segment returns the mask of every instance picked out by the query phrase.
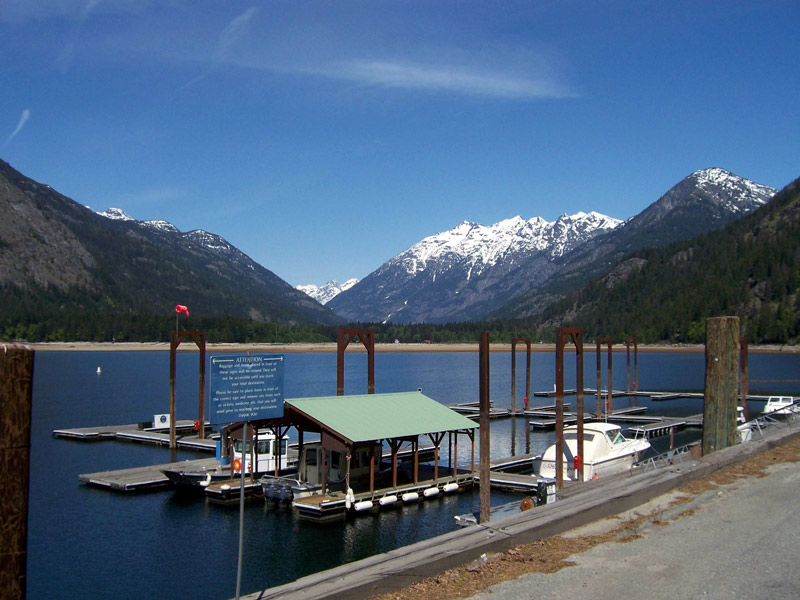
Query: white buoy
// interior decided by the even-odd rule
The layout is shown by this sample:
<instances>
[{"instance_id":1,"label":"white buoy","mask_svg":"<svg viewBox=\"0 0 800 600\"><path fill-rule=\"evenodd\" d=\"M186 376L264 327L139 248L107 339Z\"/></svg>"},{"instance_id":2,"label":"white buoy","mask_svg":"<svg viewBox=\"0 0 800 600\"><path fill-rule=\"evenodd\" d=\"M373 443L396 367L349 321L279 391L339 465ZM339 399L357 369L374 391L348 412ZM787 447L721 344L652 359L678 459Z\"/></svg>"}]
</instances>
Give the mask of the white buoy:
<instances>
[{"instance_id":1,"label":"white buoy","mask_svg":"<svg viewBox=\"0 0 800 600\"><path fill-rule=\"evenodd\" d=\"M357 502L353 505L354 509L358 512L366 511L372 508L373 504L371 500L365 500Z\"/></svg>"},{"instance_id":2,"label":"white buoy","mask_svg":"<svg viewBox=\"0 0 800 600\"><path fill-rule=\"evenodd\" d=\"M416 492L407 492L402 495L402 500L407 503L412 502L416 502L419 498L419 494Z\"/></svg>"},{"instance_id":3,"label":"white buoy","mask_svg":"<svg viewBox=\"0 0 800 600\"><path fill-rule=\"evenodd\" d=\"M425 498L429 498L434 497L438 495L440 491L438 487L431 487L431 488L424 489L423 494Z\"/></svg>"},{"instance_id":4,"label":"white buoy","mask_svg":"<svg viewBox=\"0 0 800 600\"><path fill-rule=\"evenodd\" d=\"M379 503L381 506L385 506L390 505L396 502L397 500L397 496L395 495L388 495L390 496L385 496L381 498L380 497Z\"/></svg>"},{"instance_id":5,"label":"white buoy","mask_svg":"<svg viewBox=\"0 0 800 600\"><path fill-rule=\"evenodd\" d=\"M445 493L449 493L454 492L458 490L458 484L454 482L452 482L445 484L442 489Z\"/></svg>"},{"instance_id":6,"label":"white buoy","mask_svg":"<svg viewBox=\"0 0 800 600\"><path fill-rule=\"evenodd\" d=\"M100 366L98 366L96 370L97 375L98 374L101 374L102 370Z\"/></svg>"}]
</instances>

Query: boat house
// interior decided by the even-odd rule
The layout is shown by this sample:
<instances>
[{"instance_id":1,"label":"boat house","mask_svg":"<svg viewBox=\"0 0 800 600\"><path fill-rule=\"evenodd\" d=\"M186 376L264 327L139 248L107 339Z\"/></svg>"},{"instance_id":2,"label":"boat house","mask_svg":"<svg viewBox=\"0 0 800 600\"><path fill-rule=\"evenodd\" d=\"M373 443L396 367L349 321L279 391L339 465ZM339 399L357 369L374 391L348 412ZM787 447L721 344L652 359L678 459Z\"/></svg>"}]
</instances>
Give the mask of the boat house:
<instances>
[{"instance_id":1,"label":"boat house","mask_svg":"<svg viewBox=\"0 0 800 600\"><path fill-rule=\"evenodd\" d=\"M354 507L358 510L392 503L400 499L408 501L452 491L472 480L475 463L475 422L418 391L411 392L285 399L283 418L252 422L256 429L270 428L280 440L290 427L298 429L299 443L298 483L306 484L312 492L294 495L293 505L303 513L335 513L342 509ZM471 454L469 468L459 469L457 457L460 438L470 442ZM440 453L446 438L449 460L447 465L440 465ZM398 475L401 456L408 466L405 477L400 481ZM312 444L303 441L306 434L319 435L319 441ZM424 454L428 463L424 476L420 467ZM381 471L381 456L388 457L389 465Z\"/></svg>"}]
</instances>

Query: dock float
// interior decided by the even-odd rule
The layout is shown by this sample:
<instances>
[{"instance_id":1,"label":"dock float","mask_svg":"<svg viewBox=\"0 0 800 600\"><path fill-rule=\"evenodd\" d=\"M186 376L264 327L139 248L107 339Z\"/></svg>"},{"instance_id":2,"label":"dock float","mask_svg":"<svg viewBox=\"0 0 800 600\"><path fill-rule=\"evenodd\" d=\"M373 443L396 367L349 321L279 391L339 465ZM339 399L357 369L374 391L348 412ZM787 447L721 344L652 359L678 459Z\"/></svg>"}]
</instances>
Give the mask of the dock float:
<instances>
[{"instance_id":1,"label":"dock float","mask_svg":"<svg viewBox=\"0 0 800 600\"><path fill-rule=\"evenodd\" d=\"M367 513L380 508L412 504L454 493L473 486L475 481L472 473L465 473L452 477L446 477L395 487L378 489L372 492L355 493L351 498L349 508L346 495L341 492L325 495L312 495L292 500L292 507L297 510L298 517L302 520L317 522L325 522L345 518L351 507L356 513Z\"/></svg>"},{"instance_id":2,"label":"dock float","mask_svg":"<svg viewBox=\"0 0 800 600\"><path fill-rule=\"evenodd\" d=\"M53 430L52 436L58 438L86 441L120 440L164 446L169 446L169 428L157 427L140 428L138 424L126 424L128 425L102 426ZM201 440L194 429L194 421L186 420L176 421L176 443L178 447L182 448L215 453L217 434Z\"/></svg>"},{"instance_id":3,"label":"dock float","mask_svg":"<svg viewBox=\"0 0 800 600\"><path fill-rule=\"evenodd\" d=\"M79 481L95 487L100 487L122 492L132 492L165 488L171 485L169 479L162 473L162 469L190 468L212 470L220 464L214 457L189 461L182 461L164 464L85 474L78 475Z\"/></svg>"}]
</instances>

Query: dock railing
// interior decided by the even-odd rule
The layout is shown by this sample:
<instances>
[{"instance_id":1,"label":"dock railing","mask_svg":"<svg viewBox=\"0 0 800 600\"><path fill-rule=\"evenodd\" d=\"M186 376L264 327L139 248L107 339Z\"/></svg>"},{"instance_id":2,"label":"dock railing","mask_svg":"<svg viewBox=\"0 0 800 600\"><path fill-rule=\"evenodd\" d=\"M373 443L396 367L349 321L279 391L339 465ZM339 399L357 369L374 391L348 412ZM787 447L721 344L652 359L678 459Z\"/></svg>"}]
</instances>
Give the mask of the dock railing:
<instances>
[{"instance_id":1,"label":"dock railing","mask_svg":"<svg viewBox=\"0 0 800 600\"><path fill-rule=\"evenodd\" d=\"M630 468L631 473L638 471L645 472L650 469L654 470L675 465L683 462L687 460L693 460L691 449L698 443L694 442L667 451L634 463Z\"/></svg>"}]
</instances>

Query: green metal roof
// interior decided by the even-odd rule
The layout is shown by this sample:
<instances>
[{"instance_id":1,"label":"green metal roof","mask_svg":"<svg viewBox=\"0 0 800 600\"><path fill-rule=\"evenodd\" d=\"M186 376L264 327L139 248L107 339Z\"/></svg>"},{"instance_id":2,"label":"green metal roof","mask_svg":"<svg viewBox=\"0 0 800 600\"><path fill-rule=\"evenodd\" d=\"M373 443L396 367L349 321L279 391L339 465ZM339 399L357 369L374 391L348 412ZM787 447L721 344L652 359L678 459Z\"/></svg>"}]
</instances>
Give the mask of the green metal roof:
<instances>
[{"instance_id":1,"label":"green metal roof","mask_svg":"<svg viewBox=\"0 0 800 600\"><path fill-rule=\"evenodd\" d=\"M406 437L438 432L453 431L478 428L478 424L419 392L338 396L294 399L285 399L286 403L344 439L355 442Z\"/></svg>"}]
</instances>

